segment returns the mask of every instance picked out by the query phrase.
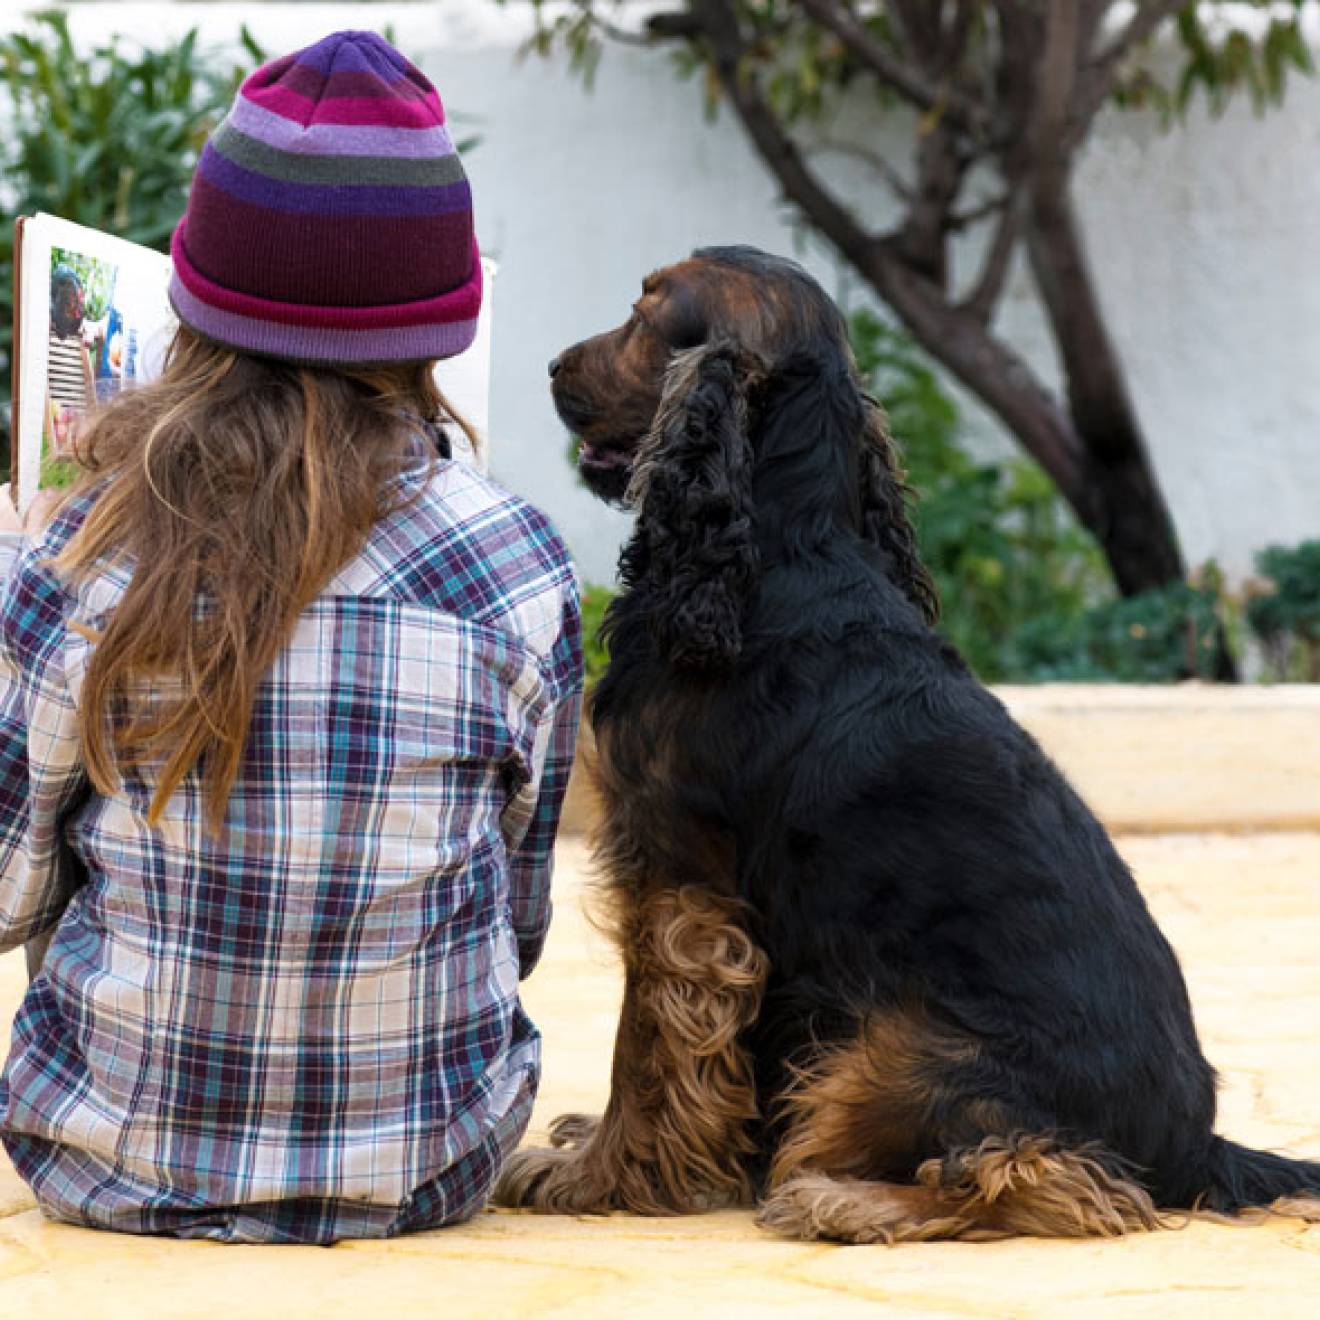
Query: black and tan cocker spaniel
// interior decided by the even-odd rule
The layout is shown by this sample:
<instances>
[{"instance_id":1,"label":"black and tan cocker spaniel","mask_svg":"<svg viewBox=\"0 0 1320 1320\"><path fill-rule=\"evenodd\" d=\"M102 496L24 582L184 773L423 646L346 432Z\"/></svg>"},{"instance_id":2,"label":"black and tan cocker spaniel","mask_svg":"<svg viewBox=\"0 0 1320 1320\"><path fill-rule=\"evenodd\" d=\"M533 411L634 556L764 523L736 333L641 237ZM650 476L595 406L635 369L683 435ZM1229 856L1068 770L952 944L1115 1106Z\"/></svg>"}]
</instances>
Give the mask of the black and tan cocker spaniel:
<instances>
[{"instance_id":1,"label":"black and tan cocker spaniel","mask_svg":"<svg viewBox=\"0 0 1320 1320\"><path fill-rule=\"evenodd\" d=\"M557 410L581 439L580 469L595 489L636 509L636 529L622 556L622 593L607 617L612 660L592 702L604 815L598 846L626 981L608 1108L599 1120L567 1115L553 1127L553 1149L519 1151L505 1170L496 1199L548 1212L681 1213L758 1198L762 1223L794 1236L857 1241L1107 1234L1157 1226L1174 1207L1229 1212L1291 1198L1290 1210L1320 1213L1320 1166L1247 1149L1214 1134L1215 1075L1200 1051L1180 966L1103 828L1036 745L934 630L936 596L916 553L903 484L881 409L860 388L838 310L798 265L748 249L709 249L650 278L626 325L568 349L551 367Z\"/></svg>"}]
</instances>

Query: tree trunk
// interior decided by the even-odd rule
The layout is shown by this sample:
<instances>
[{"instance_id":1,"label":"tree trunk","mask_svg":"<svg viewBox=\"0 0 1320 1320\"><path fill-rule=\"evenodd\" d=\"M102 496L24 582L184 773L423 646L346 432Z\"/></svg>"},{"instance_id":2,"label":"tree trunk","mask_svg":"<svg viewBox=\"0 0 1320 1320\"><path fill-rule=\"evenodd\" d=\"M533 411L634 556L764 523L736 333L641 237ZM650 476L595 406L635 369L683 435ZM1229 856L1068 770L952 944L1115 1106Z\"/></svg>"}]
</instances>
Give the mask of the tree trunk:
<instances>
[{"instance_id":1,"label":"tree trunk","mask_svg":"<svg viewBox=\"0 0 1320 1320\"><path fill-rule=\"evenodd\" d=\"M1070 417L1086 456L1077 513L1103 546L1120 590L1127 596L1184 577L1186 572L1169 512L1154 477L1146 444L1089 270L1065 178L1044 181L1034 192L1026 232L1027 254L1060 357L1066 381Z\"/></svg>"}]
</instances>

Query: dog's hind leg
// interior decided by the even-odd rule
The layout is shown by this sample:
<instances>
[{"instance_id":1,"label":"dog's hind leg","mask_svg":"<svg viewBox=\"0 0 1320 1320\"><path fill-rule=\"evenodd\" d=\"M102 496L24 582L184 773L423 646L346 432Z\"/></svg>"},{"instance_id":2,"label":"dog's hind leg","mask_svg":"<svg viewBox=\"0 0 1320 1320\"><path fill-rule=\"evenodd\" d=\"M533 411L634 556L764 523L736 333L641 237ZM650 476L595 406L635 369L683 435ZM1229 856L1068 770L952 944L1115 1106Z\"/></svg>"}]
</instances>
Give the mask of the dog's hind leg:
<instances>
[{"instance_id":1,"label":"dog's hind leg","mask_svg":"<svg viewBox=\"0 0 1320 1320\"><path fill-rule=\"evenodd\" d=\"M1046 1136L1024 1135L987 1140L920 1165L915 1186L835 1177L821 1171L802 1170L775 1187L762 1206L759 1223L789 1236L855 1242L906 1242L942 1239L987 1240L1019 1235L1055 1237L1113 1236L1165 1226L1169 1221L1157 1211L1148 1193L1101 1148L1069 1148Z\"/></svg>"},{"instance_id":2,"label":"dog's hind leg","mask_svg":"<svg viewBox=\"0 0 1320 1320\"><path fill-rule=\"evenodd\" d=\"M509 1159L493 1193L496 1203L552 1213L583 1213L622 1209L650 1215L686 1213L751 1199L745 1161L754 1148L749 1129L757 1114L751 1059L740 1037L757 1015L767 971L767 959L742 928L739 905L696 885L657 892L624 915L618 935L625 960L625 995L615 1047L610 1101L597 1125L579 1115L568 1115L551 1129L555 1149L522 1149Z\"/></svg>"},{"instance_id":3,"label":"dog's hind leg","mask_svg":"<svg viewBox=\"0 0 1320 1320\"><path fill-rule=\"evenodd\" d=\"M786 1235L856 1242L898 1242L953 1238L977 1240L1014 1235L1071 1237L1110 1236L1163 1223L1149 1195L1119 1159L1096 1145L1070 1145L1036 1129L1041 1117L1010 1101L974 1039L931 1024L920 1012L895 1010L873 1016L852 1043L830 1050L801 1074L784 1104L785 1135L775 1157L759 1222Z\"/></svg>"}]
</instances>

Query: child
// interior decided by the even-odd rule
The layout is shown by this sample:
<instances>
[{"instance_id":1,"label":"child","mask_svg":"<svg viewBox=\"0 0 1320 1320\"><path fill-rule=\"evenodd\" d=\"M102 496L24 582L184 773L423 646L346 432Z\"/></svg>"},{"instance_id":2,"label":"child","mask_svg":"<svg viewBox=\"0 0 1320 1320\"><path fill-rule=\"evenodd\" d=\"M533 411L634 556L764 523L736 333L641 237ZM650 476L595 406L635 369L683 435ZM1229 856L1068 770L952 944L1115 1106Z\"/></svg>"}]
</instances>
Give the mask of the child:
<instances>
[{"instance_id":1,"label":"child","mask_svg":"<svg viewBox=\"0 0 1320 1320\"><path fill-rule=\"evenodd\" d=\"M173 246L172 300L181 322L163 377L107 406L79 443L87 476L32 545L10 535L0 572L0 953L55 930L19 1013L0 1090L0 1137L48 1216L102 1228L246 1242L328 1242L436 1227L472 1216L526 1126L539 1071L539 1036L518 1005L517 981L537 962L549 917L550 853L573 750L582 681L577 587L566 549L542 515L448 456L431 364L471 343L482 292L468 190L434 87L383 39L346 31L256 71L204 151Z\"/></svg>"}]
</instances>

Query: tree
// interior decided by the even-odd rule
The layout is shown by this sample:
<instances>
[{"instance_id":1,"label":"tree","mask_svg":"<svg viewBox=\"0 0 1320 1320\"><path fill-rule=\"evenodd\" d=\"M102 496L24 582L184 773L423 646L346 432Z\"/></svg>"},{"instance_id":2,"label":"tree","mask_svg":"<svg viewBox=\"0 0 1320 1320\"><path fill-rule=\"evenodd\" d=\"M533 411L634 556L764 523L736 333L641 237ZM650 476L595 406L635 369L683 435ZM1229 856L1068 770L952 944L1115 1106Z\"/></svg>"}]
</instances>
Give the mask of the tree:
<instances>
[{"instance_id":1,"label":"tree","mask_svg":"<svg viewBox=\"0 0 1320 1320\"><path fill-rule=\"evenodd\" d=\"M1234 91L1246 89L1259 109L1281 97L1288 70L1312 71L1299 20L1304 0L1229 5L1163 0L687 0L629 30L627 5L613 0L581 0L547 9L535 0L539 23L533 44L544 53L562 41L589 78L604 40L671 45L686 70L703 72L711 103L730 106L787 199L897 315L921 346L984 402L1045 470L1104 550L1120 590L1130 595L1185 576L1184 564L1087 256L1072 188L1075 163L1102 106L1150 105L1171 119L1201 90L1217 112ZM819 127L843 96L871 98L875 124L905 107L915 124L909 161L902 167L871 142L848 142L898 200L901 220L881 232L848 205L818 169ZM1011 263L1023 253L1063 369L1065 397L1056 395L993 326ZM950 247L957 237L983 225L987 233L980 270L966 287L954 287ZM1164 23L1175 24L1181 67L1166 72L1143 55ZM1224 19L1254 8L1252 36Z\"/></svg>"}]
</instances>

